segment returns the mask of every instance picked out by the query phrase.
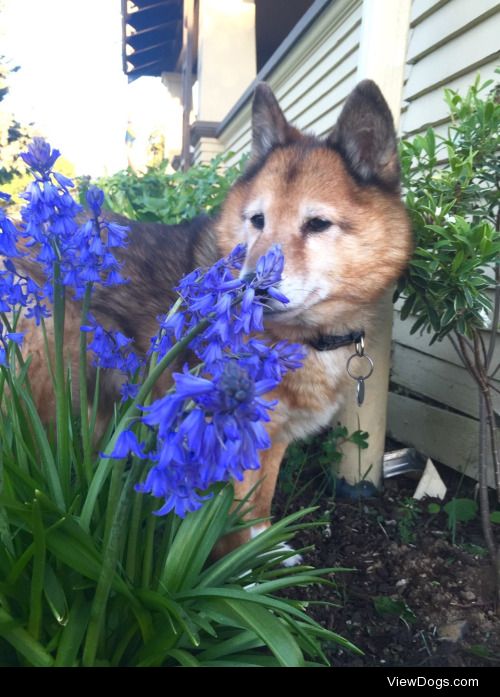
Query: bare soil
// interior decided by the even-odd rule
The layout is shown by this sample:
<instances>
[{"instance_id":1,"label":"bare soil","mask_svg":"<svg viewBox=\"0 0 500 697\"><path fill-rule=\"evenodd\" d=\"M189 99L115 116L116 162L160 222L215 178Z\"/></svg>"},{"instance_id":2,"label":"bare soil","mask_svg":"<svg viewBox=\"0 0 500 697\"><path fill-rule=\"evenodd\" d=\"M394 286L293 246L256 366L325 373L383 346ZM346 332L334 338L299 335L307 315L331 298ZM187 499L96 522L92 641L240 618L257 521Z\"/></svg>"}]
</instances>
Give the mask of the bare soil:
<instances>
[{"instance_id":1,"label":"bare soil","mask_svg":"<svg viewBox=\"0 0 500 697\"><path fill-rule=\"evenodd\" d=\"M373 498L350 500L323 497L317 502L319 509L307 520L322 520L321 525L301 531L295 541L295 547L313 547L304 554L304 562L317 567L341 567L353 570L335 573L336 588L321 585L298 590L295 597L310 600L309 611L322 625L348 639L365 653L360 657L334 647L328 655L333 666L404 666L475 667L500 665L500 614L494 603L493 580L480 529L479 519L457 525L453 540L446 513L429 513L429 498L422 502L411 500L417 482L401 476L387 481L381 494ZM308 487L289 507L290 493L278 492L275 510L276 516L311 505L311 491ZM451 469L440 467L440 472L452 495L474 496L473 482L466 484Z\"/></svg>"}]
</instances>

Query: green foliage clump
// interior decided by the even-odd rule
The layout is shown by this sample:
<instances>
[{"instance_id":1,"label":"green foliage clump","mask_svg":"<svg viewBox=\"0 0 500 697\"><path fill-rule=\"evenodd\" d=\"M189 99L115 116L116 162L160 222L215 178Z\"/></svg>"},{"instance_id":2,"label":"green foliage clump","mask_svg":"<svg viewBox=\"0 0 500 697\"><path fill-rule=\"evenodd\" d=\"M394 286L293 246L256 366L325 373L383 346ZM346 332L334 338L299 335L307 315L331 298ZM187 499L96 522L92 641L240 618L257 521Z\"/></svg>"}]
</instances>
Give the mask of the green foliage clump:
<instances>
[{"instance_id":1,"label":"green foliage clump","mask_svg":"<svg viewBox=\"0 0 500 697\"><path fill-rule=\"evenodd\" d=\"M214 214L218 211L230 188L242 171L243 162L237 165L226 166L231 154L215 157L210 163L196 164L186 171L169 172L167 160L148 168L144 175L136 174L129 169L98 180L97 184L105 192L105 207L130 219L175 224L188 220L201 213Z\"/></svg>"},{"instance_id":2,"label":"green foliage clump","mask_svg":"<svg viewBox=\"0 0 500 697\"><path fill-rule=\"evenodd\" d=\"M500 251L500 234L498 228L500 162L498 158L500 143L500 105L498 89L492 89L492 80L480 85L479 77L464 97L449 89L445 90L445 98L450 110L451 124L445 137L438 137L433 129L401 144L402 179L416 240L416 247L407 275L400 284L399 291L405 298L401 313L403 320L411 314L415 319L411 332L421 329L431 334L433 340L440 340L454 330L471 338L474 329L483 327L485 314L492 310L492 302L488 292L492 285L491 274L488 270L492 263L498 262Z\"/></svg>"}]
</instances>

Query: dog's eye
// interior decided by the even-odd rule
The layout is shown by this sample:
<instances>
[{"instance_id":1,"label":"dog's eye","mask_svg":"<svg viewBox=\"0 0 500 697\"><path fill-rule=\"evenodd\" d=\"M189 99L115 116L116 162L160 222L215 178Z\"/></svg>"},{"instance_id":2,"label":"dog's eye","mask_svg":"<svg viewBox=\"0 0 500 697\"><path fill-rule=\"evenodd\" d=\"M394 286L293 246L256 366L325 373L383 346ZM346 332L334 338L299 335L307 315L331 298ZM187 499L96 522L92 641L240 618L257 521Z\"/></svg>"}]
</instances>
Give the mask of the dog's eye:
<instances>
[{"instance_id":1,"label":"dog's eye","mask_svg":"<svg viewBox=\"0 0 500 697\"><path fill-rule=\"evenodd\" d=\"M332 223L328 220L319 217L315 217L306 221L303 228L306 233L318 233L323 231L331 227Z\"/></svg>"},{"instance_id":2,"label":"dog's eye","mask_svg":"<svg viewBox=\"0 0 500 697\"><path fill-rule=\"evenodd\" d=\"M255 228L259 230L263 230L265 225L265 218L263 214L256 214L252 216L251 215L250 221Z\"/></svg>"}]
</instances>

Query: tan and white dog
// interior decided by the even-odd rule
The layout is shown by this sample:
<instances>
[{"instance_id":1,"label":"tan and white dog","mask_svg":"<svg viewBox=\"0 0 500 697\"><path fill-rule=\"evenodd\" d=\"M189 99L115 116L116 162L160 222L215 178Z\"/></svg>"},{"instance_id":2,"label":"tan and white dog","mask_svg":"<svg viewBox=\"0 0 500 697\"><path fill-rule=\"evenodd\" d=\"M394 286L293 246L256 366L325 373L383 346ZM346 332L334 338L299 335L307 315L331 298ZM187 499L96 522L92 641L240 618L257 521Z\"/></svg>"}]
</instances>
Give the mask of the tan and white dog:
<instances>
[{"instance_id":1,"label":"tan and white dog","mask_svg":"<svg viewBox=\"0 0 500 697\"><path fill-rule=\"evenodd\" d=\"M379 88L371 81L363 81L351 93L331 134L324 140L300 132L287 122L270 88L264 84L258 86L253 100L251 161L243 175L233 186L217 218L202 217L178 226L127 221L131 228L129 247L120 253L128 285L96 291L92 312L104 325L118 329L135 340L137 350L145 353L156 330L156 317L166 311L175 294L171 290L181 276L199 266L207 266L242 242L249 246L242 274L252 272L257 259L275 243L281 243L286 258L281 289L291 302L286 307L275 301L265 316L265 329L269 341L285 339L306 345L307 355L302 369L289 373L271 396L279 401L268 426L273 446L261 454L261 470L248 472L244 482L235 484L237 498L243 497L261 477L262 482L252 495L252 518L268 518L280 465L288 443L321 429L331 421L350 382L346 370L347 359L353 351L353 344L322 351L353 332L370 331L376 300L399 277L408 260L412 246L409 221L399 194L399 168L396 139L391 114ZM39 336L28 336L25 348L36 354L31 368L37 401L50 413L53 408L47 381L43 379L37 357L42 355ZM115 375L103 379L100 417L104 423L109 418L118 388ZM79 313L69 311L66 331L69 341L78 341ZM248 531L221 541L217 553L223 554L253 533Z\"/></svg>"}]
</instances>

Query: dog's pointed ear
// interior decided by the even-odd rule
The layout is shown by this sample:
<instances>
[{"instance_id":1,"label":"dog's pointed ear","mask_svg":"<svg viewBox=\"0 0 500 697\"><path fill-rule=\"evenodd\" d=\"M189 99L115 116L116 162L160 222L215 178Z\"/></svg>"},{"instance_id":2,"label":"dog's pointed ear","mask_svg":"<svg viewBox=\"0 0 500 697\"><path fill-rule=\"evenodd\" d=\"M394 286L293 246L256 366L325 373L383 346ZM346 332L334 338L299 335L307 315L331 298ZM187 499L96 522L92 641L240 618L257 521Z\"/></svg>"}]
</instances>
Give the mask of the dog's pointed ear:
<instances>
[{"instance_id":1,"label":"dog's pointed ear","mask_svg":"<svg viewBox=\"0 0 500 697\"><path fill-rule=\"evenodd\" d=\"M333 147L340 153L353 176L365 184L377 184L394 191L399 190L400 172L395 129L392 116L388 106L378 86L372 80L365 80L358 84L346 101L334 130L327 139L328 144Z\"/></svg>"},{"instance_id":2,"label":"dog's pointed ear","mask_svg":"<svg viewBox=\"0 0 500 697\"><path fill-rule=\"evenodd\" d=\"M251 153L253 161L266 157L275 147L282 146L300 139L300 132L288 123L281 109L271 88L265 83L259 83L255 90L252 107L252 149Z\"/></svg>"}]
</instances>

